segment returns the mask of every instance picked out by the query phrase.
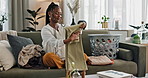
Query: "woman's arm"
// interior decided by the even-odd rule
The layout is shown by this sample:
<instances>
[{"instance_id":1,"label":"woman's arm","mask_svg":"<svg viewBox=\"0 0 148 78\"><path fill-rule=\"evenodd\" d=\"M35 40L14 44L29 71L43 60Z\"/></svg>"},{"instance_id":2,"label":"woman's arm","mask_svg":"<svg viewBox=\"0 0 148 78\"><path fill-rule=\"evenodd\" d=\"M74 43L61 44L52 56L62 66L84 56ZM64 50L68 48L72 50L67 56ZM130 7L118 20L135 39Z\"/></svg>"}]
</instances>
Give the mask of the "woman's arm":
<instances>
[{"instance_id":1,"label":"woman's arm","mask_svg":"<svg viewBox=\"0 0 148 78\"><path fill-rule=\"evenodd\" d=\"M79 36L80 32L74 32L76 33L72 33L72 34L69 38L64 40L64 44L66 44L74 40L77 40Z\"/></svg>"},{"instance_id":2,"label":"woman's arm","mask_svg":"<svg viewBox=\"0 0 148 78\"><path fill-rule=\"evenodd\" d=\"M64 44L66 44L74 40L77 40L80 34L80 31L79 31L72 33L69 38L64 40ZM86 23L81 23L81 25L80 26L76 25L78 26L68 27L65 28L66 30L70 28L75 31L78 29L76 28L81 28L82 29L86 27Z\"/></svg>"},{"instance_id":3,"label":"woman's arm","mask_svg":"<svg viewBox=\"0 0 148 78\"><path fill-rule=\"evenodd\" d=\"M43 30L42 28L41 34L43 41L43 43L45 43L49 45L50 46L56 47L60 47L64 45L64 41L63 43L64 37L63 39L61 38L62 39L57 39L54 35L54 30L49 30L51 29L44 28Z\"/></svg>"}]
</instances>

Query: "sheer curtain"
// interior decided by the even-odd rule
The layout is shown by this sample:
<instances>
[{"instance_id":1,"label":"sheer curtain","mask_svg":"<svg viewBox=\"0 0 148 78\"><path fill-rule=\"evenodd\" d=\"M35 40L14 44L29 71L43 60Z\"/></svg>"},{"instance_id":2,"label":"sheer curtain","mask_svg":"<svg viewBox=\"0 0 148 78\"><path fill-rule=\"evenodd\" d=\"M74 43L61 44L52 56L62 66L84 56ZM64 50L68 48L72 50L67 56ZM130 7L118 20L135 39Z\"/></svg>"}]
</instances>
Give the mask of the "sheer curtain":
<instances>
[{"instance_id":1,"label":"sheer curtain","mask_svg":"<svg viewBox=\"0 0 148 78\"><path fill-rule=\"evenodd\" d=\"M148 0L143 0L142 5L143 5L142 8L143 8L142 11L143 12L142 15L142 20L144 20L147 24L148 22Z\"/></svg>"},{"instance_id":2,"label":"sheer curtain","mask_svg":"<svg viewBox=\"0 0 148 78\"><path fill-rule=\"evenodd\" d=\"M148 13L147 15L148 7L148 0L80 0L80 6L79 11L75 17L77 21L81 19L83 19L87 21L88 25L87 24L87 29L101 29L101 24L96 23L99 21L100 21L102 16L104 15L109 16L110 20L109 21L109 29L114 29L115 26L114 23L115 20L119 20L119 29L133 29L128 25L141 25L141 21L144 21L148 23ZM67 13L65 17L64 16L64 20L66 24L70 22L71 22L71 18L69 10L66 5L67 4L65 0L65 11L64 9L65 13L63 14Z\"/></svg>"},{"instance_id":3,"label":"sheer curtain","mask_svg":"<svg viewBox=\"0 0 148 78\"><path fill-rule=\"evenodd\" d=\"M10 19L9 24L9 29L16 30L16 31L20 31L25 28L26 24L25 22L25 18L27 14L26 15L27 11L26 13L28 6L29 8L28 0L9 0L9 12L10 14L9 21Z\"/></svg>"},{"instance_id":4,"label":"sheer curtain","mask_svg":"<svg viewBox=\"0 0 148 78\"><path fill-rule=\"evenodd\" d=\"M8 16L9 16L8 11L8 0L0 0L0 15L6 13L7 15ZM3 26L3 31L9 30L8 29L8 22L9 20L5 22Z\"/></svg>"},{"instance_id":5,"label":"sheer curtain","mask_svg":"<svg viewBox=\"0 0 148 78\"><path fill-rule=\"evenodd\" d=\"M28 5L28 0L0 0L0 13L4 13L8 14L8 21L4 24L3 29L4 31L8 30L12 30L21 31L24 27L26 25L24 21L25 19L25 14L26 16L25 12L28 7L27 3Z\"/></svg>"}]
</instances>

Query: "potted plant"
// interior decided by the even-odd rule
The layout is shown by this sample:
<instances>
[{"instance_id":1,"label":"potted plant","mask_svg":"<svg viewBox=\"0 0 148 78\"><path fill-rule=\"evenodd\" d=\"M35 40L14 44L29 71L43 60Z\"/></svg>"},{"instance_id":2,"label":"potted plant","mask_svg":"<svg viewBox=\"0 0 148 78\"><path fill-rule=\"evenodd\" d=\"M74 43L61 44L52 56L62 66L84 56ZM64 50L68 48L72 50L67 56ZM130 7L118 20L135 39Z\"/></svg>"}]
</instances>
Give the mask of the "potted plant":
<instances>
[{"instance_id":1,"label":"potted plant","mask_svg":"<svg viewBox=\"0 0 148 78\"><path fill-rule=\"evenodd\" d=\"M109 16L108 18L105 14L102 18L102 21L97 22L102 24L102 28L108 28L108 24Z\"/></svg>"},{"instance_id":2,"label":"potted plant","mask_svg":"<svg viewBox=\"0 0 148 78\"><path fill-rule=\"evenodd\" d=\"M0 31L4 30L3 29L3 24L8 20L7 17L6 13L3 13L5 14L0 15Z\"/></svg>"},{"instance_id":3,"label":"potted plant","mask_svg":"<svg viewBox=\"0 0 148 78\"><path fill-rule=\"evenodd\" d=\"M34 26L34 28L27 27L29 28L27 29L32 29L33 31L33 28L36 32L37 29L36 28L39 23L38 20L44 17L46 15L41 15L40 17L39 12L41 9L41 7L36 10L37 11L33 10L27 9L27 12L32 16L30 17L24 18L28 20L30 24Z\"/></svg>"},{"instance_id":4,"label":"potted plant","mask_svg":"<svg viewBox=\"0 0 148 78\"><path fill-rule=\"evenodd\" d=\"M74 2L68 2L67 5L70 10L70 11L72 15L72 21L71 25L75 25L74 17L78 11L78 10L80 6L79 5L79 0L74 0Z\"/></svg>"}]
</instances>

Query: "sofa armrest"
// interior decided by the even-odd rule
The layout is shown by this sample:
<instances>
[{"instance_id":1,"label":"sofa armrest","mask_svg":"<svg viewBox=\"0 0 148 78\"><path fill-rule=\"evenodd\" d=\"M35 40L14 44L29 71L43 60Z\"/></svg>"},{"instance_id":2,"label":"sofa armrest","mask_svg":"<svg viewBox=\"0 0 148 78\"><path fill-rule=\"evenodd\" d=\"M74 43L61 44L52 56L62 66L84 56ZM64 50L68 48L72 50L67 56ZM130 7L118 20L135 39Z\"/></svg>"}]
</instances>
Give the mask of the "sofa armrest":
<instances>
[{"instance_id":1,"label":"sofa armrest","mask_svg":"<svg viewBox=\"0 0 148 78\"><path fill-rule=\"evenodd\" d=\"M125 49L121 48L118 48L119 51L117 53L117 58L128 61L132 61L133 59L133 54L131 50L127 49L123 48Z\"/></svg>"},{"instance_id":2,"label":"sofa armrest","mask_svg":"<svg viewBox=\"0 0 148 78\"><path fill-rule=\"evenodd\" d=\"M143 45L130 43L120 42L119 44L119 48L123 48L131 50L133 54L133 60L131 61L134 61L137 65L138 69L137 67L137 75L136 76L140 77L144 77L146 72L146 46Z\"/></svg>"}]
</instances>

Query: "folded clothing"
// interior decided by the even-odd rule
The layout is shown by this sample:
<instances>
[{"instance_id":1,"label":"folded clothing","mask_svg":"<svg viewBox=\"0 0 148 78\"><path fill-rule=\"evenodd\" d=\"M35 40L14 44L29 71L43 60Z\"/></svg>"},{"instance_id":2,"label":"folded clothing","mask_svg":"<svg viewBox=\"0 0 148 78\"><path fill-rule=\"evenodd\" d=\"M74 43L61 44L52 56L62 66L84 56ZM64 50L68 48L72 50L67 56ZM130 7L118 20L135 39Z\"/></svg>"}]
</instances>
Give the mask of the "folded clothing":
<instances>
[{"instance_id":1,"label":"folded clothing","mask_svg":"<svg viewBox=\"0 0 148 78\"><path fill-rule=\"evenodd\" d=\"M114 61L110 59L106 56L90 56L88 57L90 61L89 64L92 65L103 65L114 64Z\"/></svg>"}]
</instances>

